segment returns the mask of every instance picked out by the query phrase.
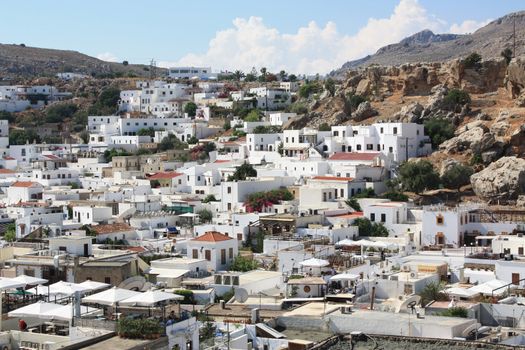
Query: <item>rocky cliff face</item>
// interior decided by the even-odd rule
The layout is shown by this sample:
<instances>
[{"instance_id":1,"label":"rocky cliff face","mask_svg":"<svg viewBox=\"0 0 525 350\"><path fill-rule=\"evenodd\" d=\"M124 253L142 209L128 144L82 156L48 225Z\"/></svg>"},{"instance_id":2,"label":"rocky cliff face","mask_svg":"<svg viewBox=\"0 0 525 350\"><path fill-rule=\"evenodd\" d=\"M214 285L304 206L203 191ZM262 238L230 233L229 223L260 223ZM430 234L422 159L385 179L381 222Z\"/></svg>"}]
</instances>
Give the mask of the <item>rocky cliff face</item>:
<instances>
[{"instance_id":1,"label":"rocky cliff face","mask_svg":"<svg viewBox=\"0 0 525 350\"><path fill-rule=\"evenodd\" d=\"M525 193L525 159L514 157L504 157L489 165L489 166L483 170L471 176L471 181L474 192L482 199L490 203L506 203L512 200L517 200L519 196Z\"/></svg>"}]
</instances>

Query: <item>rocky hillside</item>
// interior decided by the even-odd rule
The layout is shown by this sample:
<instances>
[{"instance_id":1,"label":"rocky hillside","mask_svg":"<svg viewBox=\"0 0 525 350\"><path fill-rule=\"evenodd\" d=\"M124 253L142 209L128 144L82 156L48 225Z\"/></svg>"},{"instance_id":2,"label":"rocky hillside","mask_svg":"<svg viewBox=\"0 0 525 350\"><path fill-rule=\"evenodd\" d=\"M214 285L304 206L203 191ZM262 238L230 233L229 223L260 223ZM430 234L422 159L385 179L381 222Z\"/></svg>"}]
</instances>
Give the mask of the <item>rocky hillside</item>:
<instances>
[{"instance_id":1,"label":"rocky hillside","mask_svg":"<svg viewBox=\"0 0 525 350\"><path fill-rule=\"evenodd\" d=\"M502 58L488 59L473 64L461 58L443 62L406 64L401 66L375 66L348 71L347 78L330 90L326 88L296 102L306 107L307 112L290 123L287 128L316 127L323 123L331 125L344 124L368 124L380 121L397 121L423 123L434 118L446 119L455 128L455 135L436 146L436 151L428 158L441 174L446 168L458 162L472 167L476 173L472 178L472 190L470 194L491 203L516 202L525 191L525 166L523 159L525 155L525 55L508 62ZM451 103L450 96L455 94L461 96L466 95L467 99L460 103ZM352 97L359 96L361 102L356 106L351 106ZM462 198L469 201L476 198Z\"/></svg>"},{"instance_id":2,"label":"rocky hillside","mask_svg":"<svg viewBox=\"0 0 525 350\"><path fill-rule=\"evenodd\" d=\"M117 74L119 75L145 77L149 76L148 66L131 64L127 65L120 63L102 61L96 58L74 51L29 47L22 45L0 44L0 78L28 78L54 75L59 72L74 72L91 75L99 76ZM156 69L159 73L163 69Z\"/></svg>"},{"instance_id":3,"label":"rocky hillside","mask_svg":"<svg viewBox=\"0 0 525 350\"><path fill-rule=\"evenodd\" d=\"M383 47L374 54L358 60L348 62L331 74L341 78L348 69L368 66L373 64L384 65L401 65L406 63L425 62L441 62L466 56L472 52L477 52L486 58L492 58L499 57L502 50L513 47L513 40L514 22L516 26L516 50L518 55L525 54L525 10L504 16L492 22L473 33L465 35L443 34L435 34L428 30L422 31L402 40L401 42Z\"/></svg>"}]
</instances>

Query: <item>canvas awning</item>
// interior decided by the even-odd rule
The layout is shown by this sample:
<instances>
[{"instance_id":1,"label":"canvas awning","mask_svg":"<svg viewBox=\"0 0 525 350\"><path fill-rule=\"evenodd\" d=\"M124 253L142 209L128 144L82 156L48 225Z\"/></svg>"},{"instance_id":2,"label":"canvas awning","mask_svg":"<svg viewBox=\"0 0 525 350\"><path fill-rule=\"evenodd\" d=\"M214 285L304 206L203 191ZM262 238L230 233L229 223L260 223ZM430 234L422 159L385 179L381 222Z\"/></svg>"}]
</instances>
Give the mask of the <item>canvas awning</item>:
<instances>
[{"instance_id":1,"label":"canvas awning","mask_svg":"<svg viewBox=\"0 0 525 350\"><path fill-rule=\"evenodd\" d=\"M111 287L111 285L106 283L99 282L90 280L86 280L86 281L79 283L78 285L89 289L91 291L99 290Z\"/></svg>"},{"instance_id":2,"label":"canvas awning","mask_svg":"<svg viewBox=\"0 0 525 350\"><path fill-rule=\"evenodd\" d=\"M0 290L14 289L16 288L25 287L26 285L27 284L13 279L7 278L0 278Z\"/></svg>"},{"instance_id":3,"label":"canvas awning","mask_svg":"<svg viewBox=\"0 0 525 350\"><path fill-rule=\"evenodd\" d=\"M60 281L53 284L49 285L49 294L51 295L60 294L70 296L76 293L77 292L84 293L90 290L90 288L83 286L79 284L66 282L62 281Z\"/></svg>"},{"instance_id":4,"label":"canvas awning","mask_svg":"<svg viewBox=\"0 0 525 350\"><path fill-rule=\"evenodd\" d=\"M38 278L30 276L24 275L20 275L12 279L13 280L23 283L24 283L27 285L38 285L47 283L49 281L46 279Z\"/></svg>"},{"instance_id":5,"label":"canvas awning","mask_svg":"<svg viewBox=\"0 0 525 350\"><path fill-rule=\"evenodd\" d=\"M146 306L151 307L161 302L171 300L183 300L184 296L179 295L171 293L164 292L156 290L152 291L151 290L146 292L138 294L127 299L121 301L118 305L142 306Z\"/></svg>"},{"instance_id":6,"label":"canvas awning","mask_svg":"<svg viewBox=\"0 0 525 350\"><path fill-rule=\"evenodd\" d=\"M340 281L349 280L351 281L359 279L360 277L359 275L355 274L341 273L343 274L337 274L331 277L330 276L330 281Z\"/></svg>"},{"instance_id":7,"label":"canvas awning","mask_svg":"<svg viewBox=\"0 0 525 350\"><path fill-rule=\"evenodd\" d=\"M114 287L113 288L82 298L82 302L87 303L93 303L105 305L112 306L121 301L132 297L141 294L140 292Z\"/></svg>"}]
</instances>

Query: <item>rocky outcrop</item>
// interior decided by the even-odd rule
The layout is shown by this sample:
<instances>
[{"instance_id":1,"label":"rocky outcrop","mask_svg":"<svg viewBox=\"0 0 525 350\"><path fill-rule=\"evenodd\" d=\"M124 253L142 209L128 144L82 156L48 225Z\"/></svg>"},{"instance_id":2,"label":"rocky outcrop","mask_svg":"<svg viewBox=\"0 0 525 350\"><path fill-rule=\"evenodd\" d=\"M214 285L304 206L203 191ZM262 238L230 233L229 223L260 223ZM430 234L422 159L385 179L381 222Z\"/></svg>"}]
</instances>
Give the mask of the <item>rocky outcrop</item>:
<instances>
[{"instance_id":1,"label":"rocky outcrop","mask_svg":"<svg viewBox=\"0 0 525 350\"><path fill-rule=\"evenodd\" d=\"M415 102L405 106L398 112L392 116L392 120L409 123L417 122L421 119L423 114L424 108L420 103Z\"/></svg>"},{"instance_id":2,"label":"rocky outcrop","mask_svg":"<svg viewBox=\"0 0 525 350\"><path fill-rule=\"evenodd\" d=\"M472 187L477 196L490 203L505 203L518 199L519 195L525 194L525 159L514 157L504 157L489 165L489 166L483 170L471 176L471 181Z\"/></svg>"},{"instance_id":3,"label":"rocky outcrop","mask_svg":"<svg viewBox=\"0 0 525 350\"><path fill-rule=\"evenodd\" d=\"M506 82L506 86L512 98L518 98L525 90L525 57L519 57L512 60L507 68Z\"/></svg>"},{"instance_id":4,"label":"rocky outcrop","mask_svg":"<svg viewBox=\"0 0 525 350\"><path fill-rule=\"evenodd\" d=\"M365 101L365 102L360 103L358 107L352 116L352 119L359 122L374 116L378 115L378 112L374 109L372 107L369 101Z\"/></svg>"},{"instance_id":5,"label":"rocky outcrop","mask_svg":"<svg viewBox=\"0 0 525 350\"><path fill-rule=\"evenodd\" d=\"M484 126L480 125L467 130L452 138L442 143L438 148L448 154L453 154L461 152L480 155L484 152L490 150L495 145L496 141L494 135L488 131L488 129Z\"/></svg>"}]
</instances>

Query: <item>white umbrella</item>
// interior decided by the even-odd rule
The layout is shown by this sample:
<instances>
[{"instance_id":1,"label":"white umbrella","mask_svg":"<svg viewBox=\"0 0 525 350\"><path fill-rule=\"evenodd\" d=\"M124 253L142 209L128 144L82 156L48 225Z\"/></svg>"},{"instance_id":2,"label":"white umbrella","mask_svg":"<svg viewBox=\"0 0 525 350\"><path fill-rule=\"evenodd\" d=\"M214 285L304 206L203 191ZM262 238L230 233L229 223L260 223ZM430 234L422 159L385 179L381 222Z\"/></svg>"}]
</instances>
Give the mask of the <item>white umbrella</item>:
<instances>
[{"instance_id":1,"label":"white umbrella","mask_svg":"<svg viewBox=\"0 0 525 350\"><path fill-rule=\"evenodd\" d=\"M7 278L0 278L0 290L14 289L16 288L25 287L26 285L27 284L13 279Z\"/></svg>"},{"instance_id":2,"label":"white umbrella","mask_svg":"<svg viewBox=\"0 0 525 350\"><path fill-rule=\"evenodd\" d=\"M76 293L77 292L81 292L81 293L89 291L90 289L88 288L75 283L71 283L62 281L59 281L49 286L49 294L52 295L61 294L70 296Z\"/></svg>"},{"instance_id":3,"label":"white umbrella","mask_svg":"<svg viewBox=\"0 0 525 350\"><path fill-rule=\"evenodd\" d=\"M40 301L20 308L7 313L9 317L39 317L49 311L60 308L63 305L57 304L44 302Z\"/></svg>"},{"instance_id":4,"label":"white umbrella","mask_svg":"<svg viewBox=\"0 0 525 350\"><path fill-rule=\"evenodd\" d=\"M38 285L43 284L48 282L48 280L46 279L38 278L30 276L24 275L20 275L12 279L13 280L23 283L24 283L27 285Z\"/></svg>"},{"instance_id":5,"label":"white umbrella","mask_svg":"<svg viewBox=\"0 0 525 350\"><path fill-rule=\"evenodd\" d=\"M142 294L142 293L130 290L114 287L113 288L82 298L82 302L89 303L94 303L111 306L123 300L128 299L134 296Z\"/></svg>"},{"instance_id":6,"label":"white umbrella","mask_svg":"<svg viewBox=\"0 0 525 350\"><path fill-rule=\"evenodd\" d=\"M462 298L471 298L480 294L479 293L470 289L461 288L457 287L453 287L445 290L446 295L456 296Z\"/></svg>"},{"instance_id":7,"label":"white umbrella","mask_svg":"<svg viewBox=\"0 0 525 350\"><path fill-rule=\"evenodd\" d=\"M314 258L311 258L300 263L301 266L308 267L324 267L329 265L329 262L326 260Z\"/></svg>"},{"instance_id":8,"label":"white umbrella","mask_svg":"<svg viewBox=\"0 0 525 350\"><path fill-rule=\"evenodd\" d=\"M330 276L330 281L339 281L350 280L350 281L359 279L360 277L360 275L345 273L340 273L342 274L337 274L331 277Z\"/></svg>"},{"instance_id":9,"label":"white umbrella","mask_svg":"<svg viewBox=\"0 0 525 350\"><path fill-rule=\"evenodd\" d=\"M199 215L194 213L188 213L190 212L179 215L179 217L199 217Z\"/></svg>"},{"instance_id":10,"label":"white umbrella","mask_svg":"<svg viewBox=\"0 0 525 350\"><path fill-rule=\"evenodd\" d=\"M355 246L360 245L356 243L358 242L348 239L344 239L334 244L337 246Z\"/></svg>"},{"instance_id":11,"label":"white umbrella","mask_svg":"<svg viewBox=\"0 0 525 350\"><path fill-rule=\"evenodd\" d=\"M143 306L155 306L157 303L168 300L181 300L185 298L181 295L177 295L172 293L168 293L156 290L154 291L149 290L151 291L144 292L124 300L119 303L120 305Z\"/></svg>"},{"instance_id":12,"label":"white umbrella","mask_svg":"<svg viewBox=\"0 0 525 350\"><path fill-rule=\"evenodd\" d=\"M77 285L90 289L88 290L93 291L108 288L112 285L109 284L95 281L90 280L86 280L86 281L80 283Z\"/></svg>"}]
</instances>

